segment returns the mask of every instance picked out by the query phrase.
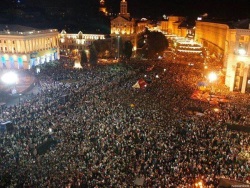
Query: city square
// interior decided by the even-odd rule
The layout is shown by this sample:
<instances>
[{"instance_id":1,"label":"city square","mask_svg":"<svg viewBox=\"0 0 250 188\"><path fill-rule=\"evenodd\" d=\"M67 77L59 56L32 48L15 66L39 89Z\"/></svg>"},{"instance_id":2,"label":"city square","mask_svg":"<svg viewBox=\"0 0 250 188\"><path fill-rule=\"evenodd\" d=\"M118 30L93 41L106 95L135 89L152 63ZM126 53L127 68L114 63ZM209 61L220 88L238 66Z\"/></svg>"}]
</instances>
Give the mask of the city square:
<instances>
[{"instance_id":1,"label":"city square","mask_svg":"<svg viewBox=\"0 0 250 188\"><path fill-rule=\"evenodd\" d=\"M157 27L145 18L136 21L128 12L127 0L121 0L119 14L110 16L110 34L85 34L82 29L72 33L66 29L39 29L25 26L0 24L0 163L0 187L13 188L56 188L60 187L71 188L183 188L250 187L250 97L249 93L250 83L249 59L250 47L249 33L250 25L249 19L228 23L206 20L207 14L197 18L195 26L188 27L187 20L184 16L163 16ZM105 6L105 1L101 0L98 8L102 15L108 17L109 13ZM48 10L53 16L71 14L51 7ZM23 6L19 0L17 6Z\"/></svg>"}]
</instances>

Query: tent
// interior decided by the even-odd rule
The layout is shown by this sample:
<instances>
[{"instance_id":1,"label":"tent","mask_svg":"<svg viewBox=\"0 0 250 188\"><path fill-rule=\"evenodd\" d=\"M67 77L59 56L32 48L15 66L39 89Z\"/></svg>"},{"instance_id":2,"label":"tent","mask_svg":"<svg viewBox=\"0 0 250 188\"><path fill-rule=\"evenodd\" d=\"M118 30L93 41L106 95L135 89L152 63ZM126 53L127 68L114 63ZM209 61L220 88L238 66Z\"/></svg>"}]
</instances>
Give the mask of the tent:
<instances>
[{"instance_id":1,"label":"tent","mask_svg":"<svg viewBox=\"0 0 250 188\"><path fill-rule=\"evenodd\" d=\"M147 87L147 83L144 79L140 79L131 87L136 88L143 88Z\"/></svg>"}]
</instances>

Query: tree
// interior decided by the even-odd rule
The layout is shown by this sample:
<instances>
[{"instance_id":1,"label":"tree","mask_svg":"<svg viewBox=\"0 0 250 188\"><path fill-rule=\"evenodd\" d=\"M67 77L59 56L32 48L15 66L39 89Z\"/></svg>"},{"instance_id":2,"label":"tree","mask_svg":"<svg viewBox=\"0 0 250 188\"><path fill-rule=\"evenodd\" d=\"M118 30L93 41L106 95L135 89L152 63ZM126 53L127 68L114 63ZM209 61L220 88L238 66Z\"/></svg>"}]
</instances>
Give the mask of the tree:
<instances>
[{"instance_id":1,"label":"tree","mask_svg":"<svg viewBox=\"0 0 250 188\"><path fill-rule=\"evenodd\" d=\"M87 55L85 51L84 49L81 53L81 58L80 63L83 68L86 63L87 65L88 60L87 59Z\"/></svg>"},{"instance_id":2,"label":"tree","mask_svg":"<svg viewBox=\"0 0 250 188\"><path fill-rule=\"evenodd\" d=\"M148 57L155 58L157 54L161 54L168 46L168 42L165 36L160 32L153 31L153 32L148 33L147 37L148 51Z\"/></svg>"},{"instance_id":3,"label":"tree","mask_svg":"<svg viewBox=\"0 0 250 188\"><path fill-rule=\"evenodd\" d=\"M89 50L90 54L89 61L91 65L96 65L97 63L98 58L97 53L97 52L94 45L93 44L89 46Z\"/></svg>"},{"instance_id":4,"label":"tree","mask_svg":"<svg viewBox=\"0 0 250 188\"><path fill-rule=\"evenodd\" d=\"M98 56L98 57L102 58L108 56L106 55L108 50L109 53L111 49L110 49L111 47L110 40L95 40L93 43L97 52Z\"/></svg>"},{"instance_id":5,"label":"tree","mask_svg":"<svg viewBox=\"0 0 250 188\"><path fill-rule=\"evenodd\" d=\"M125 41L124 46L124 48L123 53L126 59L130 59L131 58L133 45L132 45L131 41Z\"/></svg>"}]
</instances>

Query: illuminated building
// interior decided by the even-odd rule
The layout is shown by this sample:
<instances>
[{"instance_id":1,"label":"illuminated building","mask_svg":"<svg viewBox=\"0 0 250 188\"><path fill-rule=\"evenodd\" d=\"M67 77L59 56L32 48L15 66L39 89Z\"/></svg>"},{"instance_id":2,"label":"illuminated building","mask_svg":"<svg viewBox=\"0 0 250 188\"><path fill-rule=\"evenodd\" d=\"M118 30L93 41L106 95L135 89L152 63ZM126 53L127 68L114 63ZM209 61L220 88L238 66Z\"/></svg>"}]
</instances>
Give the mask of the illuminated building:
<instances>
[{"instance_id":1,"label":"illuminated building","mask_svg":"<svg viewBox=\"0 0 250 188\"><path fill-rule=\"evenodd\" d=\"M183 32L183 28L179 28L179 24L180 26L182 22L186 20L185 17L177 16L167 16L169 17L164 16L164 19L160 21L160 30L164 33L166 33L172 35L172 34L185 37L187 33L186 28Z\"/></svg>"},{"instance_id":2,"label":"illuminated building","mask_svg":"<svg viewBox=\"0 0 250 188\"><path fill-rule=\"evenodd\" d=\"M137 21L133 18L130 17L130 13L127 12L127 4L126 0L122 0L120 3L120 11L119 15L115 18L111 20L111 35L110 33L111 39L118 39L118 43L119 42L121 38L121 41L131 41L131 42L133 46L133 50L136 50L137 46L137 41L138 35L142 34L145 29L146 23L147 22L142 21L137 23Z\"/></svg>"},{"instance_id":3,"label":"illuminated building","mask_svg":"<svg viewBox=\"0 0 250 188\"><path fill-rule=\"evenodd\" d=\"M77 33L66 33L66 31L64 30L62 30L59 36L60 46L61 53L67 55L77 55L79 51L86 50L90 44L91 45L95 40L101 40L105 39L105 35L103 34L84 34L80 31Z\"/></svg>"},{"instance_id":4,"label":"illuminated building","mask_svg":"<svg viewBox=\"0 0 250 188\"><path fill-rule=\"evenodd\" d=\"M222 69L225 75L225 85L229 87L230 91L238 91L243 93L250 92L250 71L249 67L250 63L250 19L234 22L227 22L203 21L201 20L196 22L195 40L203 45L207 50L207 55L212 58L216 62L222 65Z\"/></svg>"},{"instance_id":5,"label":"illuminated building","mask_svg":"<svg viewBox=\"0 0 250 188\"><path fill-rule=\"evenodd\" d=\"M100 12L105 13L103 14L107 16L108 14L107 10L105 6L105 1L104 0L100 0L100 4L99 9Z\"/></svg>"},{"instance_id":6,"label":"illuminated building","mask_svg":"<svg viewBox=\"0 0 250 188\"><path fill-rule=\"evenodd\" d=\"M6 25L0 24L0 68L19 68L28 69L34 66L60 58L59 52L58 33L57 29L38 30L33 28L16 25Z\"/></svg>"}]
</instances>

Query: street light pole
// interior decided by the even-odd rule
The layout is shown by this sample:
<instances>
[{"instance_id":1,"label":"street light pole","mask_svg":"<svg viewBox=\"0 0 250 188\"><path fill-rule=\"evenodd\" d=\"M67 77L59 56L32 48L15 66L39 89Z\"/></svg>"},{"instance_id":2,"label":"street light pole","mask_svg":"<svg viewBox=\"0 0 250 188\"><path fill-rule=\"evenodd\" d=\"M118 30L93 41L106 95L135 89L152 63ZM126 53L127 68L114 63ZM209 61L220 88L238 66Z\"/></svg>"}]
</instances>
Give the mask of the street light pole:
<instances>
[{"instance_id":1,"label":"street light pole","mask_svg":"<svg viewBox=\"0 0 250 188\"><path fill-rule=\"evenodd\" d=\"M22 94L20 92L19 95L19 108L21 106L21 102L20 99Z\"/></svg>"},{"instance_id":2,"label":"street light pole","mask_svg":"<svg viewBox=\"0 0 250 188\"><path fill-rule=\"evenodd\" d=\"M118 58L119 60L120 52L120 36L118 36Z\"/></svg>"}]
</instances>

